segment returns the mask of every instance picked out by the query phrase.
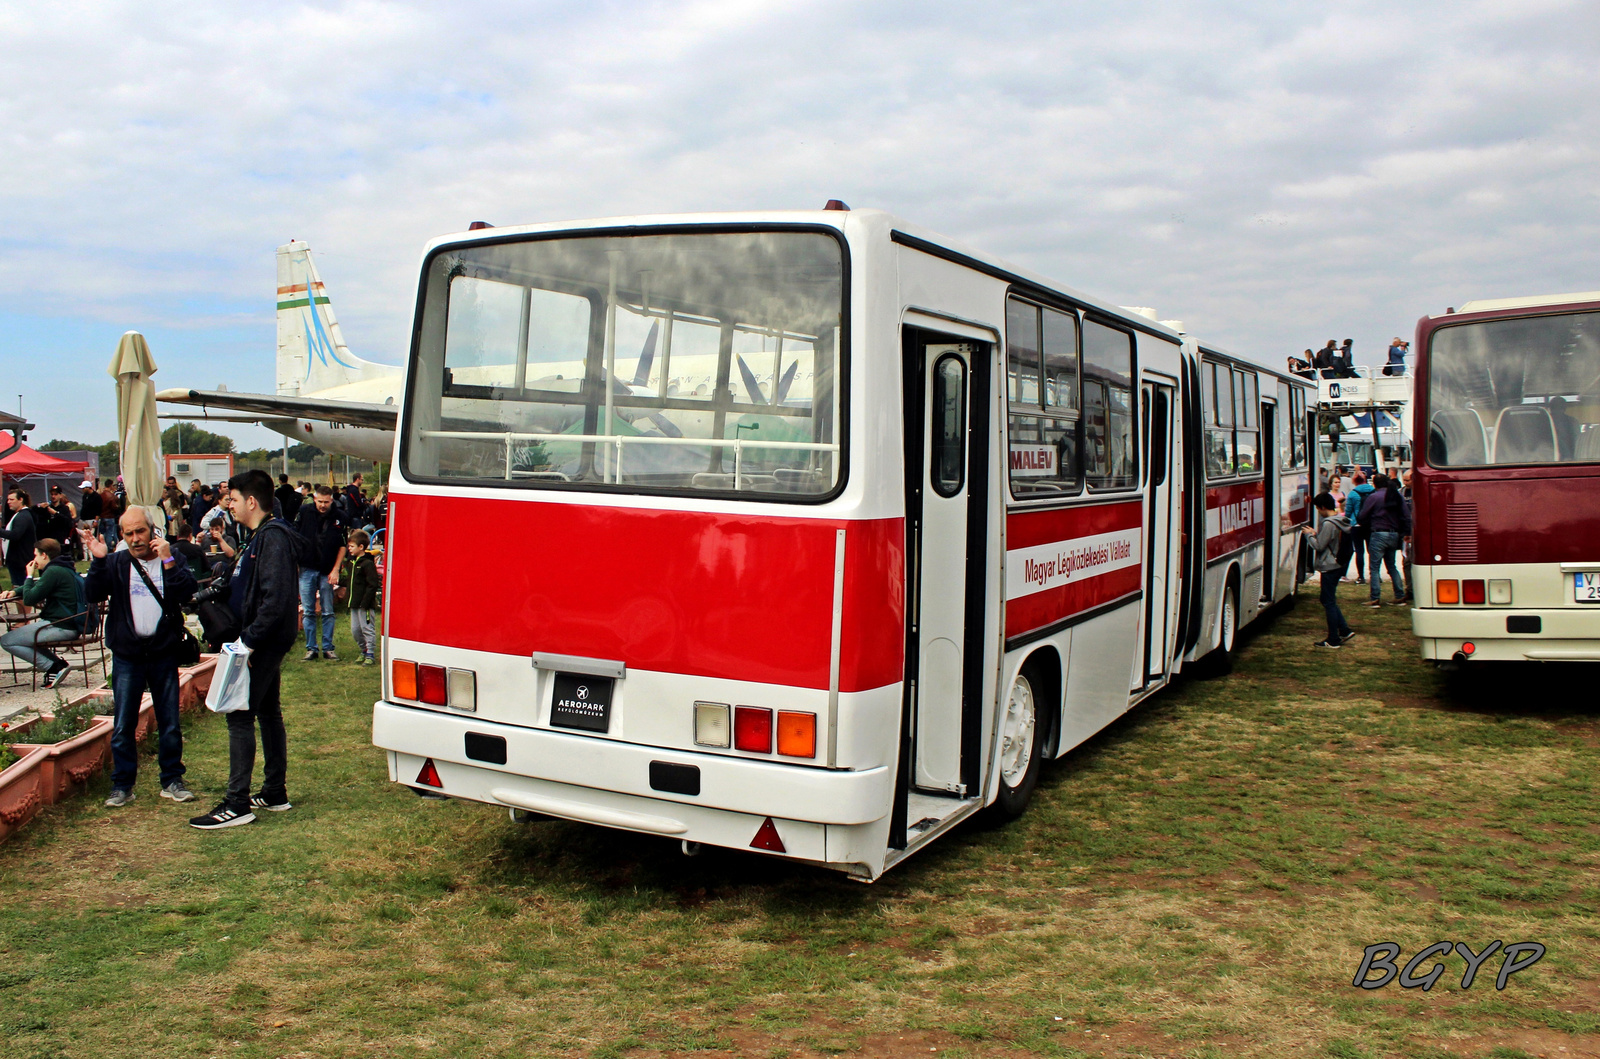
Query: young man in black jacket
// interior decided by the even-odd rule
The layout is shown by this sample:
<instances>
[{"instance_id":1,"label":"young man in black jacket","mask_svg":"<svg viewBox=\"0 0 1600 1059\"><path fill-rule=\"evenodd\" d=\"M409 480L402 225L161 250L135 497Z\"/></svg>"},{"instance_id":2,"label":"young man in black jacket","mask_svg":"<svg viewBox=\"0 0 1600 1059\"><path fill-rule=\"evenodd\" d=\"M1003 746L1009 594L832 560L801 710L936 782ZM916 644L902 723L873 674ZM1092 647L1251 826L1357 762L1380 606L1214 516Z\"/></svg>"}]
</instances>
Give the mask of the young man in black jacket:
<instances>
[{"instance_id":1,"label":"young man in black jacket","mask_svg":"<svg viewBox=\"0 0 1600 1059\"><path fill-rule=\"evenodd\" d=\"M230 604L242 623L240 639L249 650L249 708L228 713L230 775L225 799L212 812L189 820L192 826L202 829L220 829L254 822L254 809L285 811L292 808L286 793L286 736L280 701L280 664L296 638L297 573L296 548L293 532L284 521L272 518L274 496L270 475L255 469L234 476L227 482L234 518L253 533L247 546L241 551L230 581ZM250 787L256 753L256 725L260 723L264 778L260 791L252 797Z\"/></svg>"},{"instance_id":2,"label":"young man in black jacket","mask_svg":"<svg viewBox=\"0 0 1600 1059\"><path fill-rule=\"evenodd\" d=\"M158 728L161 795L181 803L196 798L183 781L182 738L179 716L179 681L176 651L182 641L183 623L179 607L194 595L197 585L186 564L172 554L165 539L155 537L143 507L131 507L118 522L127 550L111 552L104 538L87 529L79 532L91 560L85 587L88 601L109 600L104 639L113 656L112 791L105 804L117 808L133 800L139 753L135 737L141 700L146 688L150 691Z\"/></svg>"}]
</instances>

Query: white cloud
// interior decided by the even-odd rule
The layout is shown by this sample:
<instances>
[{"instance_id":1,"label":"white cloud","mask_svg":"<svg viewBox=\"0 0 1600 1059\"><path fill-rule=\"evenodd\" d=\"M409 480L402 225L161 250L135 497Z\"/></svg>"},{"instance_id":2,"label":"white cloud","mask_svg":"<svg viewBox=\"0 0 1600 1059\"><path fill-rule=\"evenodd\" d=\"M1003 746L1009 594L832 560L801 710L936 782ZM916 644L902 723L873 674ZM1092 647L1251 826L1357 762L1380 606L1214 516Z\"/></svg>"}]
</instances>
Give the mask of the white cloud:
<instances>
[{"instance_id":1,"label":"white cloud","mask_svg":"<svg viewBox=\"0 0 1600 1059\"><path fill-rule=\"evenodd\" d=\"M37 321L78 320L171 333L170 376L218 374L206 335L231 353L261 348L230 369L235 385L270 385L272 247L294 236L313 243L353 346L379 358L404 349L418 252L428 238L480 218L499 224L655 211L814 207L830 196L886 209L1120 303L1151 304L1219 343L1271 360L1337 333L1371 356L1419 315L1473 295L1588 287L1595 271L1599 13L1588 3L1206 4L757 3L705 0L680 4L354 3L308 5L0 4L8 61L0 70L0 314ZM91 434L108 410L30 368L31 328L0 338L0 362L36 402ZM98 373L110 348L62 351Z\"/></svg>"}]
</instances>

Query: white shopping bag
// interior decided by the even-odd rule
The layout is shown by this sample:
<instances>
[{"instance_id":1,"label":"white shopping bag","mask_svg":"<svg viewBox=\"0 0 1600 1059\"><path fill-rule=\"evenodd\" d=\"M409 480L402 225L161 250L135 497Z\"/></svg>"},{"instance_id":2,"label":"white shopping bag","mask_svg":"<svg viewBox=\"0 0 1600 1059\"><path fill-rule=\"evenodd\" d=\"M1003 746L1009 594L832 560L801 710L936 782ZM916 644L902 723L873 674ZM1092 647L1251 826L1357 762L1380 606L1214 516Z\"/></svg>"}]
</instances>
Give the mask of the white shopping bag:
<instances>
[{"instance_id":1,"label":"white shopping bag","mask_svg":"<svg viewBox=\"0 0 1600 1059\"><path fill-rule=\"evenodd\" d=\"M206 700L207 707L215 713L227 713L249 708L249 659L251 652L240 640L223 645L216 666Z\"/></svg>"}]
</instances>

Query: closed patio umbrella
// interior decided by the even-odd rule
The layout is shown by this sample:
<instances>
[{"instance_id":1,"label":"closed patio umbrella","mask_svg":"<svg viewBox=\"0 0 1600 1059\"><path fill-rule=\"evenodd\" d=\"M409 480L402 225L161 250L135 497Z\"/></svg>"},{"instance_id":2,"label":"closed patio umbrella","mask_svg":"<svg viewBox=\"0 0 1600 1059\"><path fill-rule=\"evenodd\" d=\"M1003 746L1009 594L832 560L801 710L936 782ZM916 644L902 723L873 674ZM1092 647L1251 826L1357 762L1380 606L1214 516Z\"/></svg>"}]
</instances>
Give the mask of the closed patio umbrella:
<instances>
[{"instance_id":1,"label":"closed patio umbrella","mask_svg":"<svg viewBox=\"0 0 1600 1059\"><path fill-rule=\"evenodd\" d=\"M163 486L160 430L151 376L158 370L143 334L134 331L124 333L108 370L116 380L121 470L129 505L145 507L152 527L165 527L159 506Z\"/></svg>"}]
</instances>

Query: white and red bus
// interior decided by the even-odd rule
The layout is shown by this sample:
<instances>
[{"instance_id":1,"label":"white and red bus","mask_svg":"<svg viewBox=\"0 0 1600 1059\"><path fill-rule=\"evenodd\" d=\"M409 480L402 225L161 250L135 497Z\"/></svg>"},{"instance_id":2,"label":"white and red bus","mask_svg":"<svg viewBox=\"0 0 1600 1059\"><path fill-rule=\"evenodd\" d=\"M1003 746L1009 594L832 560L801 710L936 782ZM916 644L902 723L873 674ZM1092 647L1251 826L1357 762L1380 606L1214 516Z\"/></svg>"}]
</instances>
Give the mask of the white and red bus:
<instances>
[{"instance_id":1,"label":"white and red bus","mask_svg":"<svg viewBox=\"0 0 1600 1059\"><path fill-rule=\"evenodd\" d=\"M1241 626L1296 589L1299 526L1308 515L1307 383L1200 346L1170 327L951 244L878 211L643 217L479 231L431 243L423 265L388 514L384 698L374 706L374 737L397 784L537 814L793 858L871 879L974 812L1021 813L1044 760L1065 754L1202 657L1225 662Z\"/></svg>"},{"instance_id":2,"label":"white and red bus","mask_svg":"<svg viewBox=\"0 0 1600 1059\"><path fill-rule=\"evenodd\" d=\"M1418 321L1413 498L1413 627L1425 658L1445 663L1489 660L1600 661L1600 291L1569 295L1468 302L1456 311Z\"/></svg>"}]
</instances>

